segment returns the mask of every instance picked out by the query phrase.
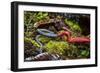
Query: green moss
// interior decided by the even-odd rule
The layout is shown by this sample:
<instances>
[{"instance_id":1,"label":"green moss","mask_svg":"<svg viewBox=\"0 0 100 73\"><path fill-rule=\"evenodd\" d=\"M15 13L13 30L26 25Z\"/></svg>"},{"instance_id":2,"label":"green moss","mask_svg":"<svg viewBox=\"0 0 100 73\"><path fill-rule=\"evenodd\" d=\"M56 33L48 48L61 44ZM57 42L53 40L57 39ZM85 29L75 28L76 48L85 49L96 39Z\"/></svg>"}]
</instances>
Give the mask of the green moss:
<instances>
[{"instance_id":1,"label":"green moss","mask_svg":"<svg viewBox=\"0 0 100 73\"><path fill-rule=\"evenodd\" d=\"M52 53L56 53L61 55L65 52L64 49L70 49L68 47L68 43L67 42L59 41L50 41L44 46L47 52Z\"/></svg>"},{"instance_id":2,"label":"green moss","mask_svg":"<svg viewBox=\"0 0 100 73\"><path fill-rule=\"evenodd\" d=\"M39 37L40 42L44 44L49 42L49 41L53 39L48 37L42 36Z\"/></svg>"},{"instance_id":3,"label":"green moss","mask_svg":"<svg viewBox=\"0 0 100 73\"><path fill-rule=\"evenodd\" d=\"M81 29L78 23L72 20L67 19L63 20L66 22L64 23L72 29L70 30L77 31L81 31Z\"/></svg>"},{"instance_id":4,"label":"green moss","mask_svg":"<svg viewBox=\"0 0 100 73\"><path fill-rule=\"evenodd\" d=\"M39 48L40 46L38 43L30 38L24 38L24 41L27 42L32 43L32 45Z\"/></svg>"},{"instance_id":5,"label":"green moss","mask_svg":"<svg viewBox=\"0 0 100 73\"><path fill-rule=\"evenodd\" d=\"M33 40L30 38L26 38L25 36L24 41L24 54L25 58L35 55L36 51L40 46Z\"/></svg>"},{"instance_id":6,"label":"green moss","mask_svg":"<svg viewBox=\"0 0 100 73\"><path fill-rule=\"evenodd\" d=\"M35 23L40 21L44 21L42 22L47 21L50 19L50 18L47 12L35 12L29 11L25 11L24 14L24 24L27 28L26 31L31 31L34 27L33 28L34 24Z\"/></svg>"},{"instance_id":7,"label":"green moss","mask_svg":"<svg viewBox=\"0 0 100 73\"><path fill-rule=\"evenodd\" d=\"M83 58L89 58L90 56L90 51L88 50L82 50L80 53L80 57Z\"/></svg>"},{"instance_id":8,"label":"green moss","mask_svg":"<svg viewBox=\"0 0 100 73\"><path fill-rule=\"evenodd\" d=\"M48 43L48 42L53 40L58 41L60 40L60 37L52 38L40 35L42 36L39 37L39 41L44 44Z\"/></svg>"},{"instance_id":9,"label":"green moss","mask_svg":"<svg viewBox=\"0 0 100 73\"><path fill-rule=\"evenodd\" d=\"M76 31L81 31L81 29L79 25L72 25L74 26L70 29L74 29Z\"/></svg>"},{"instance_id":10,"label":"green moss","mask_svg":"<svg viewBox=\"0 0 100 73\"><path fill-rule=\"evenodd\" d=\"M65 52L64 55L70 58L77 58L79 53L79 51L76 45L72 44L69 44L69 48L71 49L66 50L65 48Z\"/></svg>"},{"instance_id":11,"label":"green moss","mask_svg":"<svg viewBox=\"0 0 100 73\"><path fill-rule=\"evenodd\" d=\"M34 37L33 32L24 32L24 36L28 38L30 38Z\"/></svg>"}]
</instances>

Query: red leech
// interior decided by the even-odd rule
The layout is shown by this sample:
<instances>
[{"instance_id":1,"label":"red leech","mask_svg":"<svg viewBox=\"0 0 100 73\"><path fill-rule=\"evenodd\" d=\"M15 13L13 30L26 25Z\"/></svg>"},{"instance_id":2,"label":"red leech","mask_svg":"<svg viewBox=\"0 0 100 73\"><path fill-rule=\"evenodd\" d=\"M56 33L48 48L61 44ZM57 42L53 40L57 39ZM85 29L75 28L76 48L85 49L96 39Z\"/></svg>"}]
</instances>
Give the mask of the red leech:
<instances>
[{"instance_id":1,"label":"red leech","mask_svg":"<svg viewBox=\"0 0 100 73\"><path fill-rule=\"evenodd\" d=\"M66 35L68 37L67 41L71 43L89 43L90 42L90 38L82 37L71 37L71 36L70 32L66 31L60 33L57 35L61 36Z\"/></svg>"}]
</instances>

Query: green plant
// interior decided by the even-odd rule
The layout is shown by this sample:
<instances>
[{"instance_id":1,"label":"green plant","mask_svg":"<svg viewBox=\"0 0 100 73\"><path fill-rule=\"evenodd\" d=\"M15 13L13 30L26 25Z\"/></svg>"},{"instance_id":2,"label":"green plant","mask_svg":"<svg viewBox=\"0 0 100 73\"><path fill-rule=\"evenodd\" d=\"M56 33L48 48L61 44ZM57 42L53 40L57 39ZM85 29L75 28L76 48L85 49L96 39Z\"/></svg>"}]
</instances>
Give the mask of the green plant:
<instances>
[{"instance_id":1,"label":"green plant","mask_svg":"<svg viewBox=\"0 0 100 73\"><path fill-rule=\"evenodd\" d=\"M34 36L33 32L24 32L24 36L28 38L32 38Z\"/></svg>"},{"instance_id":2,"label":"green plant","mask_svg":"<svg viewBox=\"0 0 100 73\"><path fill-rule=\"evenodd\" d=\"M67 56L67 57L73 59L71 58L75 59L73 58L78 58L79 52L79 51L76 45L74 44L69 44L69 48L71 49L66 50L65 48L65 51L64 55Z\"/></svg>"},{"instance_id":3,"label":"green plant","mask_svg":"<svg viewBox=\"0 0 100 73\"><path fill-rule=\"evenodd\" d=\"M24 41L24 54L25 58L32 56L36 54L36 50L40 47L35 41L30 38L26 38L25 36Z\"/></svg>"},{"instance_id":4,"label":"green plant","mask_svg":"<svg viewBox=\"0 0 100 73\"><path fill-rule=\"evenodd\" d=\"M59 37L55 38L52 38L40 35L42 36L39 37L39 41L44 44L46 44L50 41L54 41L52 40L56 41L59 41L61 39Z\"/></svg>"},{"instance_id":5,"label":"green plant","mask_svg":"<svg viewBox=\"0 0 100 73\"><path fill-rule=\"evenodd\" d=\"M72 31L80 31L81 33L81 29L78 23L74 21L69 19L65 19L64 22L65 20L65 24L69 26Z\"/></svg>"},{"instance_id":6,"label":"green plant","mask_svg":"<svg viewBox=\"0 0 100 73\"><path fill-rule=\"evenodd\" d=\"M65 52L64 49L70 49L68 47L68 43L67 42L59 41L50 41L43 47L45 48L47 52L52 53L56 53L61 55Z\"/></svg>"},{"instance_id":7,"label":"green plant","mask_svg":"<svg viewBox=\"0 0 100 73\"><path fill-rule=\"evenodd\" d=\"M24 30L29 31L34 28L34 24L35 22L44 21L42 22L47 21L50 19L48 13L46 12L37 12L25 11L24 14L24 24L26 28L26 29Z\"/></svg>"},{"instance_id":8,"label":"green plant","mask_svg":"<svg viewBox=\"0 0 100 73\"><path fill-rule=\"evenodd\" d=\"M32 38L26 38L25 36L24 41L25 43L29 43L33 45L31 46L34 46L38 48L40 48L40 46L36 41L31 39Z\"/></svg>"},{"instance_id":9,"label":"green plant","mask_svg":"<svg viewBox=\"0 0 100 73\"><path fill-rule=\"evenodd\" d=\"M47 18L48 14L48 13L39 12L38 14L37 12L36 19L39 21Z\"/></svg>"},{"instance_id":10,"label":"green plant","mask_svg":"<svg viewBox=\"0 0 100 73\"><path fill-rule=\"evenodd\" d=\"M89 51L88 50L84 50L81 52L81 56L84 57L88 57L89 55Z\"/></svg>"},{"instance_id":11,"label":"green plant","mask_svg":"<svg viewBox=\"0 0 100 73\"><path fill-rule=\"evenodd\" d=\"M46 37L41 35L39 38L40 42L44 44L50 42L48 41L52 40L52 38Z\"/></svg>"}]
</instances>

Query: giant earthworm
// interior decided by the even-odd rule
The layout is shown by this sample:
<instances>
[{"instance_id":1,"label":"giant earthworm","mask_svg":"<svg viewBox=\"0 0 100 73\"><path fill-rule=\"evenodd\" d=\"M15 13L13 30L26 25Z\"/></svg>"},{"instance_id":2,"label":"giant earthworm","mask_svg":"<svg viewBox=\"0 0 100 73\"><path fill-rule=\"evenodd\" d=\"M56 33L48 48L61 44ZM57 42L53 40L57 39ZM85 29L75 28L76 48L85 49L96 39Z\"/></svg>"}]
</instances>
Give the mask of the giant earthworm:
<instances>
[{"instance_id":1,"label":"giant earthworm","mask_svg":"<svg viewBox=\"0 0 100 73\"><path fill-rule=\"evenodd\" d=\"M84 37L72 37L70 32L68 31L64 31L60 33L56 34L53 32L49 30L45 29L37 29L38 33L40 33L42 35L49 37L56 37L65 35L69 38L66 40L70 43L89 43L90 42L90 38Z\"/></svg>"},{"instance_id":2,"label":"giant earthworm","mask_svg":"<svg viewBox=\"0 0 100 73\"><path fill-rule=\"evenodd\" d=\"M89 43L90 42L90 38L84 37L71 37L71 34L67 31L65 31L58 34L60 36L66 35L68 37L67 40L68 42L73 43Z\"/></svg>"}]
</instances>

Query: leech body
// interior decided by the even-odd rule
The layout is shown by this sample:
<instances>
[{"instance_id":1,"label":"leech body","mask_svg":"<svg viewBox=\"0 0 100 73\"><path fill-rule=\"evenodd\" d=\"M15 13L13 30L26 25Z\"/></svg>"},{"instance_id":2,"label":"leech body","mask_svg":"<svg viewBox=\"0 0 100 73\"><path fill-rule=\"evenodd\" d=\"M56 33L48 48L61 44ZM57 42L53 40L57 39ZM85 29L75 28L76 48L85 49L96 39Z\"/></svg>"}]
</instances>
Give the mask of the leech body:
<instances>
[{"instance_id":1,"label":"leech body","mask_svg":"<svg viewBox=\"0 0 100 73\"><path fill-rule=\"evenodd\" d=\"M61 36L65 35L69 38L66 40L70 43L89 43L90 42L90 38L82 37L71 37L71 36L70 32L66 31L60 33L57 35Z\"/></svg>"}]
</instances>

